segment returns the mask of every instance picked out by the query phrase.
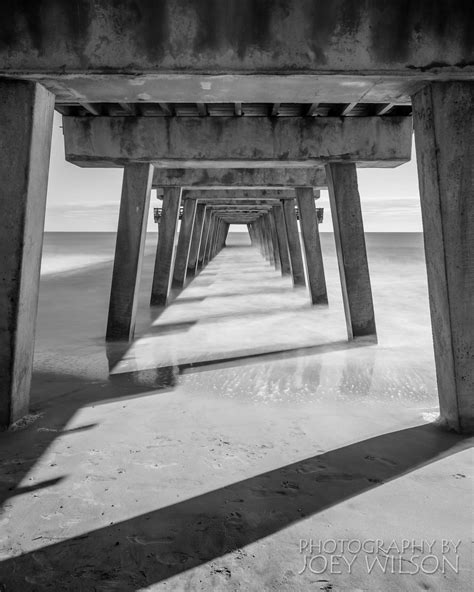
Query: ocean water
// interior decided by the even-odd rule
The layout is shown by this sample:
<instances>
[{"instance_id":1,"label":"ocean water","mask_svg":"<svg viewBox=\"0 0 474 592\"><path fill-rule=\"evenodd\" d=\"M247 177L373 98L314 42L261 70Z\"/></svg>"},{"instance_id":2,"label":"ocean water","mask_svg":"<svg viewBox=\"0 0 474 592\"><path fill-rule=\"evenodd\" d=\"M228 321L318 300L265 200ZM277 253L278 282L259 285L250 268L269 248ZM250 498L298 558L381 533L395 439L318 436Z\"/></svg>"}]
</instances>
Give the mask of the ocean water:
<instances>
[{"instance_id":1,"label":"ocean water","mask_svg":"<svg viewBox=\"0 0 474 592\"><path fill-rule=\"evenodd\" d=\"M46 232L44 238L43 253L41 269L41 276L48 276L67 273L72 273L112 261L114 256L116 234L109 232L98 233L94 232ZM366 233L366 240L369 257L377 260L382 259L393 262L400 262L418 261L423 258L423 238L422 233ZM234 232L229 235L228 243L239 245L249 244L248 234ZM324 251L330 254L333 250L334 239L332 233L321 233L321 240ZM146 243L146 254L151 254L156 247L157 233L148 233Z\"/></svg>"}]
</instances>

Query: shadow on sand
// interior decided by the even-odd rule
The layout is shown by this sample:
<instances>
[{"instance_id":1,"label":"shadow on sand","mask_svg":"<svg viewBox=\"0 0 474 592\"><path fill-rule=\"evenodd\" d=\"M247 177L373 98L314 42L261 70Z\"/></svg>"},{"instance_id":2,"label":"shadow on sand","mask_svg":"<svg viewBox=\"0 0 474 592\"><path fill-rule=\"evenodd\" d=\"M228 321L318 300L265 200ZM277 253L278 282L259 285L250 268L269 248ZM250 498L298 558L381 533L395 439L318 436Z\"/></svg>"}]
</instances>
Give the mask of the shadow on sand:
<instances>
[{"instance_id":1,"label":"shadow on sand","mask_svg":"<svg viewBox=\"0 0 474 592\"><path fill-rule=\"evenodd\" d=\"M421 467L468 447L466 439L454 434L443 432L433 425L423 425L381 435L302 460L178 503L62 541L0 563L0 581L6 589L23 590L26 582L40 589L63 590L138 590L237 550L292 525L297 522Z\"/></svg>"}]
</instances>

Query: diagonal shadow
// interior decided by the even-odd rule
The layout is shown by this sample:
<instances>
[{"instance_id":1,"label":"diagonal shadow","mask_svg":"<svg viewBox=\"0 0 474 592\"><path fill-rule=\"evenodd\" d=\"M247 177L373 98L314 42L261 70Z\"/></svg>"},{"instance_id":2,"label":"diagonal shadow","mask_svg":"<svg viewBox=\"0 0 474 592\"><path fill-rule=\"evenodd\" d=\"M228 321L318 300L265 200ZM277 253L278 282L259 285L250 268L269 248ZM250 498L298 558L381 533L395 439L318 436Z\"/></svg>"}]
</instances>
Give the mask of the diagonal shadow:
<instances>
[{"instance_id":1,"label":"diagonal shadow","mask_svg":"<svg viewBox=\"0 0 474 592\"><path fill-rule=\"evenodd\" d=\"M377 436L288 465L166 507L83 534L4 561L0 565L0 581L7 589L24 590L25 580L38 587L56 589L58 581L67 589L93 590L99 581L108 589L133 591L157 583L257 541L353 497L433 462L469 447L469 441L461 436L441 431L434 425L422 425Z\"/></svg>"}]
</instances>

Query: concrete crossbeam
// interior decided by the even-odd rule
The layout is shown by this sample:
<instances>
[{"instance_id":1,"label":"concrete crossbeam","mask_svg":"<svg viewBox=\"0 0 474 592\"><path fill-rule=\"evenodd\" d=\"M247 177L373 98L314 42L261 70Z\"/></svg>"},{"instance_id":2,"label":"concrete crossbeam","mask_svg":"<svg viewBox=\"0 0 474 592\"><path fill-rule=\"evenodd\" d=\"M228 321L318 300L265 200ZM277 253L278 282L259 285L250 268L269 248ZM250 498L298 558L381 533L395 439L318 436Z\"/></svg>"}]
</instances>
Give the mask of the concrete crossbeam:
<instances>
[{"instance_id":1,"label":"concrete crossbeam","mask_svg":"<svg viewBox=\"0 0 474 592\"><path fill-rule=\"evenodd\" d=\"M330 162L355 162L362 166L394 167L410 160L412 126L411 117L306 118L300 117L275 119L263 117L178 117L174 118L156 117L117 118L105 117L63 117L66 159L75 164L86 167L113 165L122 166L129 162L150 162L159 168L179 167L186 168L210 167L245 168L315 166Z\"/></svg>"},{"instance_id":2,"label":"concrete crossbeam","mask_svg":"<svg viewBox=\"0 0 474 592\"><path fill-rule=\"evenodd\" d=\"M308 167L310 168L236 169L215 168L211 169L155 169L152 187L177 186L187 189L193 187L204 189L211 189L215 187L221 189L233 189L237 188L258 189L283 189L296 186L310 186L316 188L327 188L326 176L324 168Z\"/></svg>"},{"instance_id":3,"label":"concrete crossbeam","mask_svg":"<svg viewBox=\"0 0 474 592\"><path fill-rule=\"evenodd\" d=\"M252 199L271 199L275 200L288 199L293 199L295 196L294 188L278 189L263 189L259 188L237 189L222 189L218 188L212 189L192 188L194 189L183 189L182 195L184 199L189 199L210 200L228 200L230 201Z\"/></svg>"}]
</instances>

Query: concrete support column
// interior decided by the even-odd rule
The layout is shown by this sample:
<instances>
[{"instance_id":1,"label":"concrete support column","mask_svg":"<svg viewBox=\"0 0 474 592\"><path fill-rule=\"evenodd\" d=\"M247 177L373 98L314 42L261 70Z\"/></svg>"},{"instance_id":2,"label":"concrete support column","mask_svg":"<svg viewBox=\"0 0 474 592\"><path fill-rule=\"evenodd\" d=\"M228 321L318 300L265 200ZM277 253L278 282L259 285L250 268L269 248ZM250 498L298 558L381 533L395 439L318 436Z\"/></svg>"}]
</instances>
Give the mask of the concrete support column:
<instances>
[{"instance_id":1,"label":"concrete support column","mask_svg":"<svg viewBox=\"0 0 474 592\"><path fill-rule=\"evenodd\" d=\"M54 103L54 96L40 85L32 82L2 79L0 85L0 311L0 428L6 428L28 412L32 369L42 247Z\"/></svg>"},{"instance_id":2,"label":"concrete support column","mask_svg":"<svg viewBox=\"0 0 474 592\"><path fill-rule=\"evenodd\" d=\"M212 214L211 209L206 208L200 245L197 265L197 269L201 269L204 265L204 261L205 257L207 242L210 229L211 218Z\"/></svg>"},{"instance_id":3,"label":"concrete support column","mask_svg":"<svg viewBox=\"0 0 474 592\"><path fill-rule=\"evenodd\" d=\"M231 224L227 223L224 225L223 236L222 244L221 248L224 248L226 245L226 241L229 233L230 225Z\"/></svg>"},{"instance_id":4,"label":"concrete support column","mask_svg":"<svg viewBox=\"0 0 474 592\"><path fill-rule=\"evenodd\" d=\"M281 260L280 255L279 244L273 210L270 210L268 213L270 232L272 247L274 255L274 265L276 270L281 270Z\"/></svg>"},{"instance_id":5,"label":"concrete support column","mask_svg":"<svg viewBox=\"0 0 474 592\"><path fill-rule=\"evenodd\" d=\"M474 433L474 136L474 81L434 83L424 88L412 97L416 146L432 328L441 417L448 427L462 433Z\"/></svg>"},{"instance_id":6,"label":"concrete support column","mask_svg":"<svg viewBox=\"0 0 474 592\"><path fill-rule=\"evenodd\" d=\"M280 204L273 207L273 212L275 223L278 242L281 265L281 269L282 275L291 275L291 265L288 248L288 243L286 230L282 208Z\"/></svg>"},{"instance_id":7,"label":"concrete support column","mask_svg":"<svg viewBox=\"0 0 474 592\"><path fill-rule=\"evenodd\" d=\"M211 256L211 251L213 238L215 230L216 222L216 217L215 212L211 212L209 224L209 229L206 240L205 253L204 255L203 266L207 265L209 263Z\"/></svg>"},{"instance_id":8,"label":"concrete support column","mask_svg":"<svg viewBox=\"0 0 474 592\"><path fill-rule=\"evenodd\" d=\"M317 215L314 201L315 197L314 192L312 187L297 187L295 190L299 212L300 224L303 242L309 287L312 304L327 304L328 300L323 261L320 240Z\"/></svg>"},{"instance_id":9,"label":"concrete support column","mask_svg":"<svg viewBox=\"0 0 474 592\"><path fill-rule=\"evenodd\" d=\"M363 223L360 199L358 190L356 166L352 163L334 163L326 166L330 202L344 305L348 335L349 339L367 336L376 337L376 329Z\"/></svg>"},{"instance_id":10,"label":"concrete support column","mask_svg":"<svg viewBox=\"0 0 474 592\"><path fill-rule=\"evenodd\" d=\"M158 242L156 255L152 288L151 301L151 306L166 306L170 291L174 265L176 238L177 227L181 200L181 188L175 187L165 187L164 191L162 211L162 215L160 220Z\"/></svg>"},{"instance_id":11,"label":"concrete support column","mask_svg":"<svg viewBox=\"0 0 474 592\"><path fill-rule=\"evenodd\" d=\"M195 221L197 201L193 199L186 199L184 202L183 212L178 240L177 250L173 276L173 287L178 288L183 288L185 284L191 241Z\"/></svg>"},{"instance_id":12,"label":"concrete support column","mask_svg":"<svg viewBox=\"0 0 474 592\"><path fill-rule=\"evenodd\" d=\"M264 259L266 259L265 248L265 239L263 233L263 216L260 216L257 220L255 224L257 224L255 228L257 237L257 242L260 253Z\"/></svg>"},{"instance_id":13,"label":"concrete support column","mask_svg":"<svg viewBox=\"0 0 474 592\"><path fill-rule=\"evenodd\" d=\"M275 254L273 248L273 243L270 222L270 217L267 211L263 217L263 227L265 239L266 251L267 258L271 265L275 266Z\"/></svg>"},{"instance_id":14,"label":"concrete support column","mask_svg":"<svg viewBox=\"0 0 474 592\"><path fill-rule=\"evenodd\" d=\"M187 275L193 277L196 272L203 227L206 208L206 204L197 203L195 219L192 236L187 267Z\"/></svg>"},{"instance_id":15,"label":"concrete support column","mask_svg":"<svg viewBox=\"0 0 474 592\"><path fill-rule=\"evenodd\" d=\"M144 250L153 171L153 165L136 163L126 165L124 170L113 273L112 280L106 336L106 341L128 341L133 339L134 334L137 304L137 300Z\"/></svg>"},{"instance_id":16,"label":"concrete support column","mask_svg":"<svg viewBox=\"0 0 474 592\"><path fill-rule=\"evenodd\" d=\"M303 261L300 241L295 209L295 199L286 199L282 201L283 212L288 242L288 247L290 256L293 282L294 286L306 286Z\"/></svg>"}]
</instances>

